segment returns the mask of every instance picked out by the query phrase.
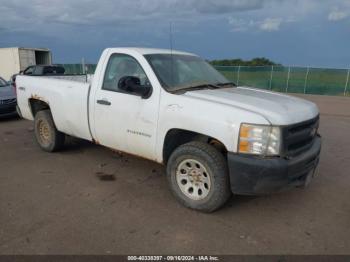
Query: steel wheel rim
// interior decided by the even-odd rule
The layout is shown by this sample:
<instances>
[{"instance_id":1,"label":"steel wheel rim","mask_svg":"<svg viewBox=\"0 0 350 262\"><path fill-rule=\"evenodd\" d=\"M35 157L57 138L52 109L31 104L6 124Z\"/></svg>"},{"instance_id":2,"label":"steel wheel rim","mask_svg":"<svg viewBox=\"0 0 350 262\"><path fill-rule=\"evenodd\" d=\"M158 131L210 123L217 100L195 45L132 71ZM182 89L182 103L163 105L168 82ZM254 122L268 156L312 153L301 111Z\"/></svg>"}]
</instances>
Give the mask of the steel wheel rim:
<instances>
[{"instance_id":1,"label":"steel wheel rim","mask_svg":"<svg viewBox=\"0 0 350 262\"><path fill-rule=\"evenodd\" d=\"M209 195L211 187L211 179L209 173L203 164L196 160L192 159L186 159L179 164L176 173L176 180L179 187L183 194L192 200L203 200Z\"/></svg>"},{"instance_id":2,"label":"steel wheel rim","mask_svg":"<svg viewBox=\"0 0 350 262\"><path fill-rule=\"evenodd\" d=\"M43 144L49 144L51 140L51 134L48 123L47 123L44 121L40 120L38 123L38 131L40 139Z\"/></svg>"}]
</instances>

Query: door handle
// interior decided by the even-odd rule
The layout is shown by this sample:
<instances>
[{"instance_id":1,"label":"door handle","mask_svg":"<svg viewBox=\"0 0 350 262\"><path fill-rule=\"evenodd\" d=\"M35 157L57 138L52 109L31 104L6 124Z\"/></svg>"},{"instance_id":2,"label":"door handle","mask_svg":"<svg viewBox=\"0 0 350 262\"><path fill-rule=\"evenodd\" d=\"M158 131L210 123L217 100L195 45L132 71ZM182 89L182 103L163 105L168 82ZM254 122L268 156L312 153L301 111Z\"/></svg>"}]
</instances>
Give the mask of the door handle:
<instances>
[{"instance_id":1,"label":"door handle","mask_svg":"<svg viewBox=\"0 0 350 262\"><path fill-rule=\"evenodd\" d=\"M111 104L112 103L106 100L97 100L97 102L98 104L110 106Z\"/></svg>"}]
</instances>

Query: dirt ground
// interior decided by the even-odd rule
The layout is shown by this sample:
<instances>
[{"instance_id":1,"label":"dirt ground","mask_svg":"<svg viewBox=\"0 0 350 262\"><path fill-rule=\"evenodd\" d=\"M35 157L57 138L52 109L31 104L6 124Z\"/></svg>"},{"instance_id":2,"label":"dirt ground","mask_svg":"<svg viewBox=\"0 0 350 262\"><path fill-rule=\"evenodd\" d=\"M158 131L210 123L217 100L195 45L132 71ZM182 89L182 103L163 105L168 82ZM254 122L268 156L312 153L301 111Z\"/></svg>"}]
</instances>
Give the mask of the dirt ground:
<instances>
[{"instance_id":1,"label":"dirt ground","mask_svg":"<svg viewBox=\"0 0 350 262\"><path fill-rule=\"evenodd\" d=\"M321 123L320 132L323 137L323 148L318 175L308 189L296 189L280 194L263 197L234 196L224 208L212 214L202 214L185 208L176 202L168 189L163 167L150 161L115 153L105 148L83 141L70 139L65 150L59 153L51 154L41 151L34 141L32 123L24 120L0 120L0 254L271 254L350 254L350 98L318 96L305 97L317 103L321 111Z\"/></svg>"}]
</instances>

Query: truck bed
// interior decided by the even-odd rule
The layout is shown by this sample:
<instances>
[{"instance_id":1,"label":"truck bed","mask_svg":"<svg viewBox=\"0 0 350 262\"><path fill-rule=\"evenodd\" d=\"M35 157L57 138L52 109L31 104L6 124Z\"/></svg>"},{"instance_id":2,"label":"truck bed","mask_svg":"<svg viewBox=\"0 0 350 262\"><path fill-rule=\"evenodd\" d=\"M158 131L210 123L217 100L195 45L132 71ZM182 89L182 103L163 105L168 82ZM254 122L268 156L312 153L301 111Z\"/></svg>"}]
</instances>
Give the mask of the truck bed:
<instances>
[{"instance_id":1,"label":"truck bed","mask_svg":"<svg viewBox=\"0 0 350 262\"><path fill-rule=\"evenodd\" d=\"M93 75L91 74L85 74L81 75L58 75L46 76L44 77L58 79L62 80L66 80L78 82L87 83L91 83L91 82Z\"/></svg>"},{"instance_id":2,"label":"truck bed","mask_svg":"<svg viewBox=\"0 0 350 262\"><path fill-rule=\"evenodd\" d=\"M31 102L35 100L39 100L49 105L54 119L55 124L58 130L72 136L83 138L88 140L92 140L90 133L88 115L88 100L91 78L89 80L87 76L53 76L47 77L23 76L21 75L16 78L18 97L18 104L23 118L30 120L34 120L34 117L31 106Z\"/></svg>"}]
</instances>

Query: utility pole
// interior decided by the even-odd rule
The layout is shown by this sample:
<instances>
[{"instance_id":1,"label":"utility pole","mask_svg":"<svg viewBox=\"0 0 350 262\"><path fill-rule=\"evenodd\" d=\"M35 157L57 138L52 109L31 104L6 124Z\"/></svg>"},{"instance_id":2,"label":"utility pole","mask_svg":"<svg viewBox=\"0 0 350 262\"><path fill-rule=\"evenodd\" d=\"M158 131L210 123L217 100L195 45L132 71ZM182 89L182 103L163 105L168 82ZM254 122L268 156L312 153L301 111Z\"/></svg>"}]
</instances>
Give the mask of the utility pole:
<instances>
[{"instance_id":1,"label":"utility pole","mask_svg":"<svg viewBox=\"0 0 350 262\"><path fill-rule=\"evenodd\" d=\"M344 91L344 96L346 96L348 85L349 83L350 69L348 69L347 77L345 86Z\"/></svg>"},{"instance_id":2,"label":"utility pole","mask_svg":"<svg viewBox=\"0 0 350 262\"><path fill-rule=\"evenodd\" d=\"M286 94L288 92L289 84L291 69L290 65L288 69L287 81L286 90Z\"/></svg>"},{"instance_id":3,"label":"utility pole","mask_svg":"<svg viewBox=\"0 0 350 262\"><path fill-rule=\"evenodd\" d=\"M237 87L239 85L240 77L240 72L241 66L239 65L238 69L237 82Z\"/></svg>"},{"instance_id":4,"label":"utility pole","mask_svg":"<svg viewBox=\"0 0 350 262\"><path fill-rule=\"evenodd\" d=\"M86 72L85 64L85 60L86 59L82 58L82 71L84 75Z\"/></svg>"},{"instance_id":5,"label":"utility pole","mask_svg":"<svg viewBox=\"0 0 350 262\"><path fill-rule=\"evenodd\" d=\"M269 87L271 91L272 89L272 82L273 78L274 66L272 65L270 77L270 82Z\"/></svg>"},{"instance_id":6,"label":"utility pole","mask_svg":"<svg viewBox=\"0 0 350 262\"><path fill-rule=\"evenodd\" d=\"M308 77L310 69L311 68L307 67L307 70L305 78L304 87L304 94L306 94L307 83L308 81Z\"/></svg>"}]
</instances>

